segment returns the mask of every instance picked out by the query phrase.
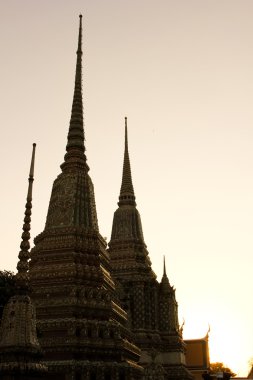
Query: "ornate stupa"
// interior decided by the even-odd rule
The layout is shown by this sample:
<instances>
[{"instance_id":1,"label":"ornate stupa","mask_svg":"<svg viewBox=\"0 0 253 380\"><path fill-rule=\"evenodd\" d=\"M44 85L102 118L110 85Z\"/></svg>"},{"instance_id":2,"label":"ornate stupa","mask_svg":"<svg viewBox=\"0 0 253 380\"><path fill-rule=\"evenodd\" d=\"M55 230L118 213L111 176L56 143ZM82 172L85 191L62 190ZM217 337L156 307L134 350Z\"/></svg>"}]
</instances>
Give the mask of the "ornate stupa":
<instances>
[{"instance_id":1,"label":"ornate stupa","mask_svg":"<svg viewBox=\"0 0 253 380\"><path fill-rule=\"evenodd\" d=\"M159 284L152 269L148 251L144 239L140 215L137 209L132 179L128 147L127 118L125 118L125 145L122 180L119 198L118 207L114 214L111 237L108 251L111 259L112 273L116 281L118 293L124 307L128 311L129 326L136 338L136 342L141 351L140 364L145 368L146 378L157 379L164 375L164 379L174 379L188 380L194 378L186 368L185 357L185 348L178 322L178 314L175 290L169 283L164 262L164 274ZM162 366L166 374L162 375L161 366ZM148 377L151 372L154 377ZM155 376L154 370L158 371Z\"/></svg>"},{"instance_id":2,"label":"ornate stupa","mask_svg":"<svg viewBox=\"0 0 253 380\"><path fill-rule=\"evenodd\" d=\"M61 172L54 182L44 231L36 237L31 259L30 270L31 285L37 313L37 326L40 343L45 353L45 361L52 379L90 379L115 379L124 380L142 378L143 369L138 365L140 351L133 341L133 334L127 327L127 314L118 301L105 241L99 233L93 185L89 174L84 141L82 86L82 15L80 17L74 93L65 157L61 167Z\"/></svg>"},{"instance_id":3,"label":"ornate stupa","mask_svg":"<svg viewBox=\"0 0 253 380\"><path fill-rule=\"evenodd\" d=\"M36 315L34 305L30 297L29 284L29 275L28 271L29 267L30 250L30 232L32 201L32 189L34 177L35 145L34 143L29 178L29 182L22 237L17 268L17 273L15 277L17 290L16 295L12 296L4 308L0 332L0 377L2 380L17 379L21 380L30 379L36 379L45 375L47 368L41 361L42 354L36 331Z\"/></svg>"}]
</instances>

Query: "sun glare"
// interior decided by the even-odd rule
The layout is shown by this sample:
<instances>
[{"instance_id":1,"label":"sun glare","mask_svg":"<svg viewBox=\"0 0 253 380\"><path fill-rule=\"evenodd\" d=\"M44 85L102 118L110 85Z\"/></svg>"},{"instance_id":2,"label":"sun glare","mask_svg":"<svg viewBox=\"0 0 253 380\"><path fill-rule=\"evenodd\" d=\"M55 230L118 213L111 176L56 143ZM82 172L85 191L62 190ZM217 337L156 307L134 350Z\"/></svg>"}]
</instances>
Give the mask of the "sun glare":
<instances>
[{"instance_id":1,"label":"sun glare","mask_svg":"<svg viewBox=\"0 0 253 380\"><path fill-rule=\"evenodd\" d=\"M247 376L249 369L249 357L247 357L247 352L249 352L248 343L246 328L243 326L238 314L229 314L229 307L227 310L227 318L223 318L224 314L224 310L217 308L210 314L204 316L199 313L193 314L187 317L186 320L184 332L184 338L187 339L203 338L208 332L208 323L210 327L209 336L209 341L210 363L221 362L239 376ZM206 325L202 323L205 319L207 321Z\"/></svg>"},{"instance_id":2,"label":"sun glare","mask_svg":"<svg viewBox=\"0 0 253 380\"><path fill-rule=\"evenodd\" d=\"M224 365L228 367L239 376L246 376L248 373L249 367L248 369L247 346L247 342L243 337L248 335L242 333L244 328L239 322L240 330L234 326L238 326L238 320L236 315L229 315L228 313L228 317L224 323L220 322L218 315L212 317L212 325L209 340L210 354L210 358L212 362L222 361Z\"/></svg>"}]
</instances>

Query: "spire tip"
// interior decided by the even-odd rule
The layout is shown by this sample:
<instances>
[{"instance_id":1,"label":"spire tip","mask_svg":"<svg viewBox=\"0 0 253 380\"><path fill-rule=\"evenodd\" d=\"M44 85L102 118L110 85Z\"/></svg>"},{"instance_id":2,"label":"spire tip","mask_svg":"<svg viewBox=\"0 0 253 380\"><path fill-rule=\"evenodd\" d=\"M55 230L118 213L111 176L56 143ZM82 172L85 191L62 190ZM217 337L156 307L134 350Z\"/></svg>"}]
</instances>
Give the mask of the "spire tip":
<instances>
[{"instance_id":1,"label":"spire tip","mask_svg":"<svg viewBox=\"0 0 253 380\"><path fill-rule=\"evenodd\" d=\"M79 14L79 25L78 42L76 63L75 80L74 91L71 114L69 129L67 140L66 153L64 157L64 162L61 166L62 170L69 164L73 163L74 165L78 162L84 164L88 171L88 166L86 163L84 140L83 109L82 88L82 26L82 14Z\"/></svg>"},{"instance_id":2,"label":"spire tip","mask_svg":"<svg viewBox=\"0 0 253 380\"><path fill-rule=\"evenodd\" d=\"M165 254L163 257L163 268L164 266L163 271L163 275L166 276L166 265Z\"/></svg>"},{"instance_id":3,"label":"spire tip","mask_svg":"<svg viewBox=\"0 0 253 380\"><path fill-rule=\"evenodd\" d=\"M119 205L122 204L129 204L136 205L135 202L135 198L131 174L130 162L128 150L128 144L127 123L127 117L125 117L125 146L124 157L123 168L122 181L119 200Z\"/></svg>"}]
</instances>

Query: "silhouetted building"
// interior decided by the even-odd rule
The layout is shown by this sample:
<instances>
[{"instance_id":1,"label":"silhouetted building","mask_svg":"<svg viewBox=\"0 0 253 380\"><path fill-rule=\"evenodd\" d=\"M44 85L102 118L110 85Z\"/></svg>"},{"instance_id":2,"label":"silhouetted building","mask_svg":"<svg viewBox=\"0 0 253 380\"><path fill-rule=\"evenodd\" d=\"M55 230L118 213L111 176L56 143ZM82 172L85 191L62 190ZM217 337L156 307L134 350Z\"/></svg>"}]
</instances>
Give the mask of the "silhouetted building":
<instances>
[{"instance_id":1,"label":"silhouetted building","mask_svg":"<svg viewBox=\"0 0 253 380\"><path fill-rule=\"evenodd\" d=\"M185 344L179 324L175 289L171 286L166 273L165 262L162 280L158 282L152 268L142 230L140 215L136 208L135 197L132 181L127 138L127 120L125 120L125 149L122 182L117 210L114 215L111 239L108 250L106 242L99 233L93 185L90 176L85 152L83 120L82 77L82 16L80 16L75 82L73 101L66 150L60 173L53 185L44 231L35 238L28 271L30 221L24 220L29 226L24 228L23 245L19 258L17 280L20 284L21 293L11 299L5 308L1 326L0 355L0 378L5 380L12 379L28 379L32 376L42 376L49 380L190 380L194 378L187 368L185 358L185 350L190 341ZM21 368L23 364L28 367L24 377L19 370L10 372L6 378L2 377L7 367ZM40 357L41 348L43 352L43 362ZM31 301L29 285L31 289Z\"/></svg>"}]
</instances>

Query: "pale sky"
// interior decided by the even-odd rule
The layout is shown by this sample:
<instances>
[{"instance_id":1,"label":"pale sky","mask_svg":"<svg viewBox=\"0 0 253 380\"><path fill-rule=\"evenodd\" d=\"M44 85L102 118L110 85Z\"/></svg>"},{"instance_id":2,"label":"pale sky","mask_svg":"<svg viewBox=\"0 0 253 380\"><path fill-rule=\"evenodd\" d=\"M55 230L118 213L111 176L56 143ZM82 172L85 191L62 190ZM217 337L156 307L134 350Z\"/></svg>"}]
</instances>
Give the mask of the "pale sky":
<instances>
[{"instance_id":1,"label":"pale sky","mask_svg":"<svg viewBox=\"0 0 253 380\"><path fill-rule=\"evenodd\" d=\"M70 1L50 0L0 0L0 136L2 144L0 152L1 194L1 269L15 270L19 248L27 186L28 174L33 141L37 143L33 200L32 239L43 230L53 181L59 173L65 150L73 92L79 13L83 14L84 31L83 80L85 128L88 162L95 189L100 234L110 239L113 214L116 208L121 181L124 141L124 116L128 117L129 145L133 182L144 233L154 270L161 279L163 255L166 255L167 271L171 284L175 286L179 309L180 324L185 318L184 338L199 338L205 335L210 324L210 361L222 361L239 375L248 375L248 359L253 358L253 306L251 300L252 291L253 241L252 237L253 201L253 0L74 0Z\"/></svg>"}]
</instances>

